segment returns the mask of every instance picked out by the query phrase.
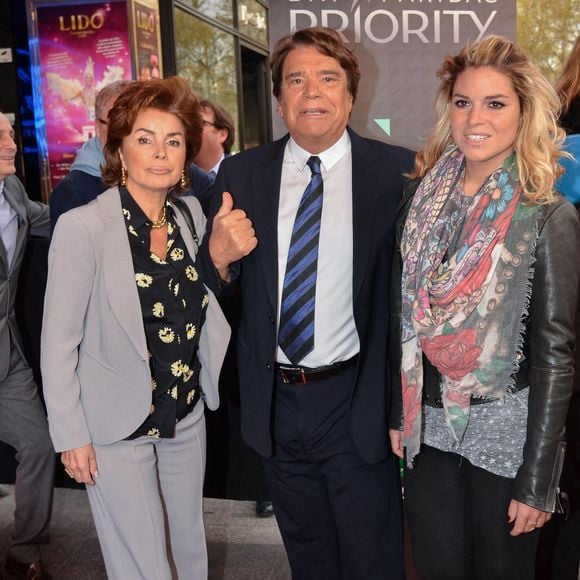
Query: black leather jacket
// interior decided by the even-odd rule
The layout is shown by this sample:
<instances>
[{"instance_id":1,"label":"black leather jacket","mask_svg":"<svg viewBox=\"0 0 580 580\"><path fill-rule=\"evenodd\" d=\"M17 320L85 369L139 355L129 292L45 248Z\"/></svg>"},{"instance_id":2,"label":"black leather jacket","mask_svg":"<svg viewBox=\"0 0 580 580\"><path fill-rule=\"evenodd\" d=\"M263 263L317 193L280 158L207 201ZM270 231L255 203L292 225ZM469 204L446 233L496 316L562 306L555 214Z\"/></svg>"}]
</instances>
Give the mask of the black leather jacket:
<instances>
[{"instance_id":1,"label":"black leather jacket","mask_svg":"<svg viewBox=\"0 0 580 580\"><path fill-rule=\"evenodd\" d=\"M523 453L523 461L515 479L512 498L543 511L552 512L559 510L559 480L565 452L564 434L567 409L573 386L575 334L575 322L580 271L580 224L575 208L559 195L555 202L540 208L541 213L529 315L526 320L525 342L521 365L516 377L516 389L530 386L526 440ZM401 361L400 321L401 305L401 267L400 242L408 210L420 180L415 178L405 185L396 225L396 241L391 284L391 312L390 361ZM424 357L424 404L440 405L440 374ZM402 407L400 364L392 364L392 390L393 396L390 428L402 429Z\"/></svg>"}]
</instances>

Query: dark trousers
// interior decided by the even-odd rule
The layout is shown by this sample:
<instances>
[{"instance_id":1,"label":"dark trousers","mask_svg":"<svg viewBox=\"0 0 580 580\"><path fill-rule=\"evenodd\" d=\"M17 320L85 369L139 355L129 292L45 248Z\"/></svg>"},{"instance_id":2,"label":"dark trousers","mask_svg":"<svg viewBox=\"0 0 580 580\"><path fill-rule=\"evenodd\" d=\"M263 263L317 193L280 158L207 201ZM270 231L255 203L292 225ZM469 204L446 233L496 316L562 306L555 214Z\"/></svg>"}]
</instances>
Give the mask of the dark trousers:
<instances>
[{"instance_id":1,"label":"dark trousers","mask_svg":"<svg viewBox=\"0 0 580 580\"><path fill-rule=\"evenodd\" d=\"M49 435L46 414L42 405L31 370L16 348L11 347L10 369L6 378L0 382L0 439L15 448L18 465L16 472L15 494L16 506L14 517L14 533L12 545L9 551L10 555L24 562L31 562L40 559L39 544L48 542L48 530L52 507L55 465L55 455Z\"/></svg>"},{"instance_id":2,"label":"dark trousers","mask_svg":"<svg viewBox=\"0 0 580 580\"><path fill-rule=\"evenodd\" d=\"M444 452L424 445L416 459L414 469L404 471L405 510L411 539L411 548L415 567L422 580L533 580L535 552L540 530L514 537L509 535L513 525L507 522L507 513L513 480L495 475L475 466L457 454Z\"/></svg>"},{"instance_id":3,"label":"dark trousers","mask_svg":"<svg viewBox=\"0 0 580 580\"><path fill-rule=\"evenodd\" d=\"M384 579L403 579L402 524L400 482L394 458L372 464L365 462L355 450L350 434L349 406L355 374L355 369L346 369L341 374L305 385L277 383L275 405L275 456L264 460L266 477L275 512L290 563L293 580Z\"/></svg>"}]
</instances>

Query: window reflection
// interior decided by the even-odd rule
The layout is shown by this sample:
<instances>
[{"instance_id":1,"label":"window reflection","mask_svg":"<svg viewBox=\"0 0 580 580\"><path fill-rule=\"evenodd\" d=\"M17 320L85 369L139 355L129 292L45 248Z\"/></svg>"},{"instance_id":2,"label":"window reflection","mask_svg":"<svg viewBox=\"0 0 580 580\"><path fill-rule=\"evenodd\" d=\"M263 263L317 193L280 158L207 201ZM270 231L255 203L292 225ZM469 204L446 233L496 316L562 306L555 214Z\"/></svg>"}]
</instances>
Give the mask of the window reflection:
<instances>
[{"instance_id":1,"label":"window reflection","mask_svg":"<svg viewBox=\"0 0 580 580\"><path fill-rule=\"evenodd\" d=\"M268 18L267 9L255 0L238 0L238 24L240 32L252 38L256 41L266 46L268 45L267 22Z\"/></svg>"},{"instance_id":2,"label":"window reflection","mask_svg":"<svg viewBox=\"0 0 580 580\"><path fill-rule=\"evenodd\" d=\"M178 0L183 4L197 10L202 14L207 17L215 19L225 24L232 26L233 24L233 4L232 0Z\"/></svg>"},{"instance_id":3,"label":"window reflection","mask_svg":"<svg viewBox=\"0 0 580 580\"><path fill-rule=\"evenodd\" d=\"M182 10L175 8L175 37L177 73L188 82L199 98L215 101L228 110L234 119L235 125L239 128L238 117L236 73L234 43L234 36L213 27ZM238 149L237 142L233 148Z\"/></svg>"}]
</instances>

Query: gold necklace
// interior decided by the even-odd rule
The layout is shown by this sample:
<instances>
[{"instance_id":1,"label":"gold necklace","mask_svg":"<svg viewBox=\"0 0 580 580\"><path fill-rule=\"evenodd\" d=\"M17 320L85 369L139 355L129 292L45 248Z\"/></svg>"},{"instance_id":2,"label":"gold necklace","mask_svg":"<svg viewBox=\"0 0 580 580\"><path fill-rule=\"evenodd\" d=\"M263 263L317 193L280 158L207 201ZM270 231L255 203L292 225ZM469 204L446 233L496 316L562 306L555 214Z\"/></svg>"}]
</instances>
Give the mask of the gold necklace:
<instances>
[{"instance_id":1,"label":"gold necklace","mask_svg":"<svg viewBox=\"0 0 580 580\"><path fill-rule=\"evenodd\" d=\"M161 228L166 225L167 221L166 209L166 205L164 203L161 217L157 220L151 220L151 229L157 229Z\"/></svg>"}]
</instances>

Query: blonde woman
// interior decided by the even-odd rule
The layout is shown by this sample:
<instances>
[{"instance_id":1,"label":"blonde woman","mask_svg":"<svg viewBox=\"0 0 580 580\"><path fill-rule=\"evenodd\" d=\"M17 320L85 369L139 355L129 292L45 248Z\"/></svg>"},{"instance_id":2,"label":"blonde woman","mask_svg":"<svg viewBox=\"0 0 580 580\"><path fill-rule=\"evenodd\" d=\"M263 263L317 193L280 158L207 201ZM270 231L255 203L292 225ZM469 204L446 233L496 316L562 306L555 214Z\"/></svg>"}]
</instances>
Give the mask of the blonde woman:
<instances>
[{"instance_id":1,"label":"blonde woman","mask_svg":"<svg viewBox=\"0 0 580 580\"><path fill-rule=\"evenodd\" d=\"M563 435L573 376L574 325L580 265L568 257L580 253L580 228L574 207L553 190L564 133L557 126L558 96L538 70L512 41L491 35L446 58L438 72L441 83L436 99L437 124L416 159L416 167L404 193L397 230L400 259L395 263L393 311L402 314L394 320L393 359L400 385L390 430L392 446L401 457L406 447L405 500L415 565L422 579L460 580L487 579L532 579L538 531L558 508L558 481L564 452Z\"/></svg>"}]
</instances>

